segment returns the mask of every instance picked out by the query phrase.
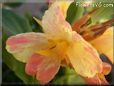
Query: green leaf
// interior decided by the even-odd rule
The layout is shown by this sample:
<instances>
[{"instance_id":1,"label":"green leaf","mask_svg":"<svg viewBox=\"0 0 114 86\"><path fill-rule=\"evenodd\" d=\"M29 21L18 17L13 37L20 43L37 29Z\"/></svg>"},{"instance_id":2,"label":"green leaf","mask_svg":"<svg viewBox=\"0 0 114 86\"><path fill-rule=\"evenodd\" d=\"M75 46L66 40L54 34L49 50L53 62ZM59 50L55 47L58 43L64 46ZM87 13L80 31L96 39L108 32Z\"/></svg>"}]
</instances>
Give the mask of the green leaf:
<instances>
[{"instance_id":1,"label":"green leaf","mask_svg":"<svg viewBox=\"0 0 114 86\"><path fill-rule=\"evenodd\" d=\"M3 39L3 44L2 55L3 63L4 61L6 65L13 71L14 71L15 74L22 80L24 80L22 81L26 84L37 84L38 81L33 77L30 76L25 73L25 64L21 62L20 62L14 58L11 54L9 54L5 48L5 41L7 38L5 34L3 36L4 41Z\"/></svg>"},{"instance_id":2,"label":"green leaf","mask_svg":"<svg viewBox=\"0 0 114 86\"><path fill-rule=\"evenodd\" d=\"M20 62L14 58L11 54L9 54L5 48L6 44L5 44L8 37L7 35L13 35L26 32L31 32L32 30L32 29L29 24L27 20L26 19L19 16L8 10L3 9L2 13L3 17L2 22L3 20L3 32L6 32L2 34L4 35L3 36L2 41L3 41L2 46L3 47L2 50L2 58L4 63L13 71L14 71L15 74L26 84L35 84L39 82L35 79L36 78L30 76L25 73L25 64L21 62Z\"/></svg>"},{"instance_id":3,"label":"green leaf","mask_svg":"<svg viewBox=\"0 0 114 86\"><path fill-rule=\"evenodd\" d=\"M31 32L32 30L32 29L29 24L27 20L28 19L26 19L23 17L21 17L8 10L4 9L2 11L2 16L3 16L2 20L3 24L2 22L3 26L3 31L7 32L9 36L10 35L13 35L26 32Z\"/></svg>"},{"instance_id":4,"label":"green leaf","mask_svg":"<svg viewBox=\"0 0 114 86\"><path fill-rule=\"evenodd\" d=\"M23 4L21 3L23 2L18 2L10 3L6 2L8 3L4 3L4 5L12 8L17 7Z\"/></svg>"},{"instance_id":5,"label":"green leaf","mask_svg":"<svg viewBox=\"0 0 114 86\"><path fill-rule=\"evenodd\" d=\"M79 19L82 17L84 11L84 7L79 7L81 6L76 5L76 2L73 2L69 7L67 12L67 16L66 20L72 25L73 24Z\"/></svg>"},{"instance_id":6,"label":"green leaf","mask_svg":"<svg viewBox=\"0 0 114 86\"><path fill-rule=\"evenodd\" d=\"M113 14L113 7L102 7L98 8L98 9L91 17L92 23L96 23L104 20L111 19Z\"/></svg>"}]
</instances>

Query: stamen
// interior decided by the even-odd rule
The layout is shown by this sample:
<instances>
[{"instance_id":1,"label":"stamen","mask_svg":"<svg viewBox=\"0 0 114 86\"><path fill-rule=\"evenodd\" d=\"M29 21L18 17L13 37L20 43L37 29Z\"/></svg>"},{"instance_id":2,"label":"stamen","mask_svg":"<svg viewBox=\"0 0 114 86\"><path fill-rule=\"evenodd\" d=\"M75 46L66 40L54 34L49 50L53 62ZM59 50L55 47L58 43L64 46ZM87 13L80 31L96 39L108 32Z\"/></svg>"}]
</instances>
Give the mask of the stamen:
<instances>
[{"instance_id":1,"label":"stamen","mask_svg":"<svg viewBox=\"0 0 114 86\"><path fill-rule=\"evenodd\" d=\"M50 48L51 49L52 49L56 47L56 45L55 45Z\"/></svg>"}]
</instances>

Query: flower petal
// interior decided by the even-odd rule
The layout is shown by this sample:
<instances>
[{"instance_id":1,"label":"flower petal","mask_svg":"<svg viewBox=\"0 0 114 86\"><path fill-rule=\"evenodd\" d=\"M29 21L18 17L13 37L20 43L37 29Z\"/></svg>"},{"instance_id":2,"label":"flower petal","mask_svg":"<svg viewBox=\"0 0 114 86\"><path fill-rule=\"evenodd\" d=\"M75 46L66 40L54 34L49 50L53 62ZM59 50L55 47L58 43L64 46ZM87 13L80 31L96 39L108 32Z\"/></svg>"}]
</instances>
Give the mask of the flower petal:
<instances>
[{"instance_id":1,"label":"flower petal","mask_svg":"<svg viewBox=\"0 0 114 86\"><path fill-rule=\"evenodd\" d=\"M103 62L103 67L102 74L107 75L109 74L112 68L111 69L111 65L105 62Z\"/></svg>"},{"instance_id":2,"label":"flower petal","mask_svg":"<svg viewBox=\"0 0 114 86\"><path fill-rule=\"evenodd\" d=\"M27 61L30 56L31 58L32 53L36 51L37 50L44 49L48 47L49 47L49 43L45 36L43 34L31 32L32 33L27 33L19 34L15 36L10 37L7 41L6 43L6 47L7 51L13 54L16 59L20 61L25 62Z\"/></svg>"},{"instance_id":3,"label":"flower petal","mask_svg":"<svg viewBox=\"0 0 114 86\"><path fill-rule=\"evenodd\" d=\"M60 67L60 60L59 60L55 57L48 57L38 54L33 54L32 56L28 61L26 65L26 69L25 70L27 74L34 76L36 75L36 77L40 82L41 84L45 84L49 82L49 81L53 79L53 78L56 74L58 71Z\"/></svg>"},{"instance_id":4,"label":"flower petal","mask_svg":"<svg viewBox=\"0 0 114 86\"><path fill-rule=\"evenodd\" d=\"M71 38L72 34L71 35L72 31L70 24L65 20L65 15L68 8L71 2L69 1L55 1L45 13L43 17L42 22L43 29L45 33L51 35L51 37L55 37L56 39L60 38L58 39L62 38L61 39L63 38L64 39L68 38L67 39Z\"/></svg>"},{"instance_id":5,"label":"flower petal","mask_svg":"<svg viewBox=\"0 0 114 86\"><path fill-rule=\"evenodd\" d=\"M108 56L109 60L113 63L114 63L113 54L114 50L113 52L113 27L109 28L105 31L107 32L103 32L105 33L99 37L91 42L93 46L97 49L99 49L97 50L103 53Z\"/></svg>"},{"instance_id":6,"label":"flower petal","mask_svg":"<svg viewBox=\"0 0 114 86\"><path fill-rule=\"evenodd\" d=\"M100 74L96 74L94 77L90 78L86 77L82 77L88 84L95 85L102 85L100 84L104 85L102 84L107 85L108 84L107 80L106 80L104 75L110 74L109 73L111 70L111 65L107 64L109 63L103 62L103 69L101 73Z\"/></svg>"},{"instance_id":7,"label":"flower petal","mask_svg":"<svg viewBox=\"0 0 114 86\"><path fill-rule=\"evenodd\" d=\"M61 1L63 0L57 2L57 3L59 6L65 18L66 18L67 10L70 5L73 1L74 0L68 0L64 1L66 0Z\"/></svg>"},{"instance_id":8,"label":"flower petal","mask_svg":"<svg viewBox=\"0 0 114 86\"><path fill-rule=\"evenodd\" d=\"M103 75L102 77L101 77L97 75L92 78L84 77L82 78L88 83L86 84L93 85L109 85L109 84Z\"/></svg>"},{"instance_id":9,"label":"flower petal","mask_svg":"<svg viewBox=\"0 0 114 86\"><path fill-rule=\"evenodd\" d=\"M98 73L102 71L102 61L101 61L97 52L92 46L83 39L80 35L75 32L74 35L73 40L74 38L74 40L71 47L69 47L69 49L67 53L69 57L69 59L76 72L81 75L85 77L93 77Z\"/></svg>"},{"instance_id":10,"label":"flower petal","mask_svg":"<svg viewBox=\"0 0 114 86\"><path fill-rule=\"evenodd\" d=\"M73 1L74 0L67 0L55 1L57 0L53 1L55 0L49 2L51 2L51 6L52 4L54 8L55 7L59 7L65 19L66 17L66 16L68 8ZM53 5L53 4L54 4L55 5Z\"/></svg>"}]
</instances>

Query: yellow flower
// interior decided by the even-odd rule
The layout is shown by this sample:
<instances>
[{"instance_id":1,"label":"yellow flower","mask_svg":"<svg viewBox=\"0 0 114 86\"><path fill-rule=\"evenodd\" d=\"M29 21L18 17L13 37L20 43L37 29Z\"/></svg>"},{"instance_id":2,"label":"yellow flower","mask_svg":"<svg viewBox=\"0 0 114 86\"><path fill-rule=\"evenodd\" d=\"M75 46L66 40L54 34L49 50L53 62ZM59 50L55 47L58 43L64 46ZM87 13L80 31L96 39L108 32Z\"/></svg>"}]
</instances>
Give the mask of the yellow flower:
<instances>
[{"instance_id":1,"label":"yellow flower","mask_svg":"<svg viewBox=\"0 0 114 86\"><path fill-rule=\"evenodd\" d=\"M61 65L62 61L65 61L68 65L71 64L75 71L81 76L91 78L96 76L97 74L102 72L103 67L102 66L102 62L96 49L75 31L73 31L71 26L70 25L65 19L67 10L72 1L70 0L68 1L55 1L45 13L42 20L40 24L42 25L44 33L34 33L36 32L25 33L19 34L11 37L7 40L6 47L7 51L13 54L16 59L22 62L25 62L26 64L25 70L27 74L31 75L32 76L36 76L36 78L41 82L39 83L45 84L52 80L58 71ZM91 43L94 45L97 43L93 42ZM106 52L104 51L101 49L102 52Z\"/></svg>"}]
</instances>

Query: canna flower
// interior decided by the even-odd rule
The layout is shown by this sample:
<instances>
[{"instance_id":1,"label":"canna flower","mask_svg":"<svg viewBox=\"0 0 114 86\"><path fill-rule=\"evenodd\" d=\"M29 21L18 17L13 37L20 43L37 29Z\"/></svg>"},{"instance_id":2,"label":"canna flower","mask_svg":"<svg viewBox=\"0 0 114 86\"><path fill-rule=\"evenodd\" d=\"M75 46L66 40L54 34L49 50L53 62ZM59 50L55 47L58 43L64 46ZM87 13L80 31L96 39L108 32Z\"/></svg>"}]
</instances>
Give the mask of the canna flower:
<instances>
[{"instance_id":1,"label":"canna flower","mask_svg":"<svg viewBox=\"0 0 114 86\"><path fill-rule=\"evenodd\" d=\"M83 77L93 78L98 75L96 74L101 74L103 70L103 63L99 57L99 54L96 49L94 48L100 49L98 48L94 45L97 44L98 43L97 40L93 41L91 46L88 40L87 42L81 35L75 31L73 31L72 26L65 20L68 7L69 7L72 2L71 0L69 1L57 1L53 2L50 7L45 13L43 17L41 22L37 19L35 17L35 20L41 24L43 28L44 33L38 33L32 32L19 34L14 36L9 37L6 43L6 48L9 53L13 54L16 59L22 62L26 63L25 70L26 73L31 76L35 76L38 81L42 84L45 84L52 80L59 70L59 69L63 62L68 65L72 65L73 69L80 75ZM107 55L111 53L109 51L109 53ZM102 40L104 39L102 38L101 38ZM95 46L95 47L96 48L92 47ZM103 51L104 53L106 52L104 51Z\"/></svg>"}]
</instances>

